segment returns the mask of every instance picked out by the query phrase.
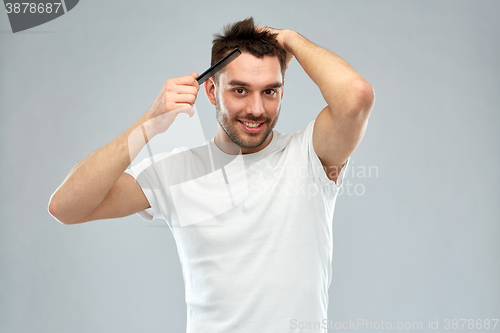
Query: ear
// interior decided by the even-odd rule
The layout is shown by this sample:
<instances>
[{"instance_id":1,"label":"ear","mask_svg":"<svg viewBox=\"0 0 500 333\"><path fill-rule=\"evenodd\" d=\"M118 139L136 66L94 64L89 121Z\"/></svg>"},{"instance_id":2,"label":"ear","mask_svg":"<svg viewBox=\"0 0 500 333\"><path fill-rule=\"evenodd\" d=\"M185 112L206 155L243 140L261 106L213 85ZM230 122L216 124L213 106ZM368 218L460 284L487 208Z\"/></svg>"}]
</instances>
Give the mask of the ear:
<instances>
[{"instance_id":1,"label":"ear","mask_svg":"<svg viewBox=\"0 0 500 333\"><path fill-rule=\"evenodd\" d=\"M215 95L215 86L214 79L215 78L211 77L204 82L204 87L207 98L212 105L214 105L216 104Z\"/></svg>"}]
</instances>

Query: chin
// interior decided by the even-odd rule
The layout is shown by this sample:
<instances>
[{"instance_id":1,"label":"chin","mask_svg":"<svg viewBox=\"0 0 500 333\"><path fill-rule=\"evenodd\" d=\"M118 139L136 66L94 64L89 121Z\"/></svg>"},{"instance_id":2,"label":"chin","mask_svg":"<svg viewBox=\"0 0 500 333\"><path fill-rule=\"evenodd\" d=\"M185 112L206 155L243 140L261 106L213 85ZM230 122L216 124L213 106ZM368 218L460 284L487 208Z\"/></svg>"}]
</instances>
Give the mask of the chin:
<instances>
[{"instance_id":1,"label":"chin","mask_svg":"<svg viewBox=\"0 0 500 333\"><path fill-rule=\"evenodd\" d=\"M246 148L248 149L252 148L256 148L262 145L268 138L272 131L272 128L264 128L258 133L249 133L243 130L239 131L233 135L229 136L236 144L242 148ZM262 126L269 126L267 123ZM239 123L235 125L240 126Z\"/></svg>"},{"instance_id":2,"label":"chin","mask_svg":"<svg viewBox=\"0 0 500 333\"><path fill-rule=\"evenodd\" d=\"M263 118L259 119L256 117L253 121L263 121L262 128L258 133L252 133L244 129L239 119L234 116L230 118L228 117L227 112L221 112L220 104L216 104L216 115L219 125L223 130L229 139L235 144L241 148L246 149L252 149L257 148L264 144L265 142L271 134L277 122L279 114L280 108L274 118ZM251 117L246 116L245 119L251 119Z\"/></svg>"}]
</instances>

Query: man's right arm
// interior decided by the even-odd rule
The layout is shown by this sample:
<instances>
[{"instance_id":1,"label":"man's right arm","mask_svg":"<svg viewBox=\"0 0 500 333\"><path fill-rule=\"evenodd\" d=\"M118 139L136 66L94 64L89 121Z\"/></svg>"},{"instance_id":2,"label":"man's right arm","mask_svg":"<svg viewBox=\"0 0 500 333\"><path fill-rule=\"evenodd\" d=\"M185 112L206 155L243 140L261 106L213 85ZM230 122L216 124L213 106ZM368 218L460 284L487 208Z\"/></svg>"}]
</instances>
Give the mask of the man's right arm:
<instances>
[{"instance_id":1,"label":"man's right arm","mask_svg":"<svg viewBox=\"0 0 500 333\"><path fill-rule=\"evenodd\" d=\"M64 181L50 198L49 207L49 213L63 224L73 224L102 219L122 217L136 213L150 207L149 203L141 189L132 176L124 172L145 144L154 136L167 130L170 125L179 113L188 113L191 117L194 111L191 107L195 102L199 87L196 81L197 73L193 73L188 76L172 79L166 82L151 108L136 122L119 136L104 146L89 155L74 167Z\"/></svg>"}]
</instances>

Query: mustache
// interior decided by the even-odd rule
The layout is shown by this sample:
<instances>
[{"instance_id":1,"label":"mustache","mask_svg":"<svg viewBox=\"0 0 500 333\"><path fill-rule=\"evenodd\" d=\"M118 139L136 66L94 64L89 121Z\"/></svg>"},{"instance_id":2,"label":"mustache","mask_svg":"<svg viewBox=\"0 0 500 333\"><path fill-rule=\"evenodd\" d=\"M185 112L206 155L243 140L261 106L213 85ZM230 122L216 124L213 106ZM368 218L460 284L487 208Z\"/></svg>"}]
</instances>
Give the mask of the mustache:
<instances>
[{"instance_id":1,"label":"mustache","mask_svg":"<svg viewBox=\"0 0 500 333\"><path fill-rule=\"evenodd\" d=\"M263 117L248 117L244 118L238 118L237 120L241 121L258 122L267 122L269 118Z\"/></svg>"}]
</instances>

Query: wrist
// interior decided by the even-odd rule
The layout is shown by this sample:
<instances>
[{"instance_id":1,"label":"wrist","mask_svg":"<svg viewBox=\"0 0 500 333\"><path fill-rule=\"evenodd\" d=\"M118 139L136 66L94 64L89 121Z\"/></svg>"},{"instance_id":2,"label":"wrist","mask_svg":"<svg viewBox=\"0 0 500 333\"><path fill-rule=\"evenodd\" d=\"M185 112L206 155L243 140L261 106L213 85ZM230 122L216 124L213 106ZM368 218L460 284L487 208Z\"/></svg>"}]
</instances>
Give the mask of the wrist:
<instances>
[{"instance_id":1,"label":"wrist","mask_svg":"<svg viewBox=\"0 0 500 333\"><path fill-rule=\"evenodd\" d=\"M300 36L300 34L299 34L293 30L288 29L284 29L286 30L283 30L283 46L286 51L292 53L293 55L293 46L295 42Z\"/></svg>"},{"instance_id":2,"label":"wrist","mask_svg":"<svg viewBox=\"0 0 500 333\"><path fill-rule=\"evenodd\" d=\"M294 42L298 35L299 34L292 30L286 29L287 30L283 30L283 47L286 51L291 52L292 52L291 48Z\"/></svg>"}]
</instances>

